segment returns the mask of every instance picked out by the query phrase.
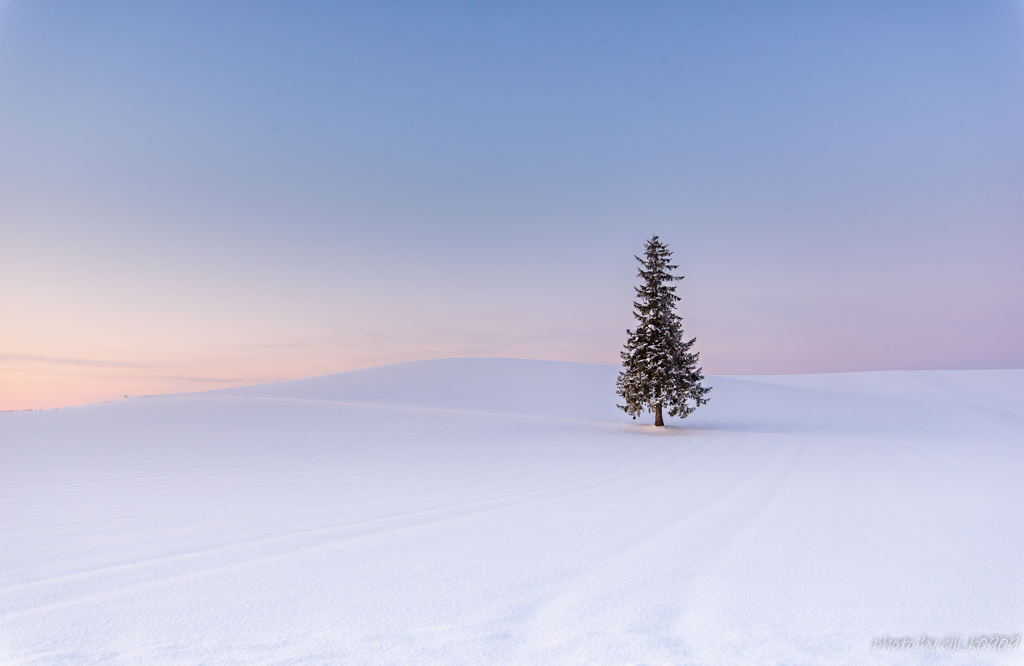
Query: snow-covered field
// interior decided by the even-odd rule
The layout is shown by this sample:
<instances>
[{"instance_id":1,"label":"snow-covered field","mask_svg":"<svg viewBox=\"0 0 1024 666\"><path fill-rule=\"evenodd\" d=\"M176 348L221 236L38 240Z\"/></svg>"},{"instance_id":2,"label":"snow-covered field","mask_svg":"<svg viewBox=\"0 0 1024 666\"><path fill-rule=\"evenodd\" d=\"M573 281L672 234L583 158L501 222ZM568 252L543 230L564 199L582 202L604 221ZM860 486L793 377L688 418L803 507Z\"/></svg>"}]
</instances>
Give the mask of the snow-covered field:
<instances>
[{"instance_id":1,"label":"snow-covered field","mask_svg":"<svg viewBox=\"0 0 1024 666\"><path fill-rule=\"evenodd\" d=\"M874 638L1014 635L1024 631L1024 370L866 373L827 375L709 378L711 403L663 430L632 421L614 407L616 367L521 360L459 359L399 364L311 379L194 394L147 397L59 410L0 414L0 664L814 664L1023 663L1024 647L1002 651L871 650Z\"/></svg>"}]
</instances>

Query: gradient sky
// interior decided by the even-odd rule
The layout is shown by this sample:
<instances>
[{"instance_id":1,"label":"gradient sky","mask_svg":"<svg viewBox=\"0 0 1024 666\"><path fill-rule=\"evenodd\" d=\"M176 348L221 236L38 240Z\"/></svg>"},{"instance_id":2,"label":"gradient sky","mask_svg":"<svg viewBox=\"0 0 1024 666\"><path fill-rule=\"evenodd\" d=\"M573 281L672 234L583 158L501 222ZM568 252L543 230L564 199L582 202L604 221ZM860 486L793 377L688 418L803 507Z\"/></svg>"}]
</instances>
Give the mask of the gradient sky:
<instances>
[{"instance_id":1,"label":"gradient sky","mask_svg":"<svg viewBox=\"0 0 1024 666\"><path fill-rule=\"evenodd\" d=\"M636 254L655 232L674 250L682 273L680 313L708 374L1024 367L1024 4L1018 1L907 2L477 3L46 2L13 0L0 10L0 409L51 407L149 393L187 391L329 373L388 362L447 356L508 356L615 364L630 324Z\"/></svg>"}]
</instances>

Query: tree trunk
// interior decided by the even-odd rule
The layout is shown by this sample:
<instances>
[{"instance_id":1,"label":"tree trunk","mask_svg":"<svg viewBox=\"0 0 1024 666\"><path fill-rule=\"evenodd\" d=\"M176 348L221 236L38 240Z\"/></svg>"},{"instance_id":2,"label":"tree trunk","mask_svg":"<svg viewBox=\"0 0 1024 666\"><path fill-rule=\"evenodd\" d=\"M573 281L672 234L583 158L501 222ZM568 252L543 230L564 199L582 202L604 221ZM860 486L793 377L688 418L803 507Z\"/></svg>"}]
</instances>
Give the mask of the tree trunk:
<instances>
[{"instance_id":1,"label":"tree trunk","mask_svg":"<svg viewBox=\"0 0 1024 666\"><path fill-rule=\"evenodd\" d=\"M662 406L659 402L656 406L655 426L664 426L664 423L662 413Z\"/></svg>"}]
</instances>

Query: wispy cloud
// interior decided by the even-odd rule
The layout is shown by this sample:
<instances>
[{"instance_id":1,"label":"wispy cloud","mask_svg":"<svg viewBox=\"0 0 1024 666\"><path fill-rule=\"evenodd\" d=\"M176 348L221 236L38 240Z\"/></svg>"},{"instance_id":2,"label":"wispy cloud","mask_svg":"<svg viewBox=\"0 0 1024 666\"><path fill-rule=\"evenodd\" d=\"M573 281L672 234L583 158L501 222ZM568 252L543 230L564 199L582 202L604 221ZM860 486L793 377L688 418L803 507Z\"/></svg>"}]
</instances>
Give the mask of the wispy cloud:
<instances>
[{"instance_id":1,"label":"wispy cloud","mask_svg":"<svg viewBox=\"0 0 1024 666\"><path fill-rule=\"evenodd\" d=\"M177 381L203 383L221 383L244 384L253 384L280 381L279 377L270 378L266 377L224 378L205 377L195 376L157 376L146 375L144 379L171 381Z\"/></svg>"},{"instance_id":2,"label":"wispy cloud","mask_svg":"<svg viewBox=\"0 0 1024 666\"><path fill-rule=\"evenodd\" d=\"M181 367L183 364L163 364L54 357L32 355L0 354L0 364L5 362L30 364L37 363L55 366L66 366L90 368L116 368L142 370L166 369L170 367ZM93 376L110 379L126 379L225 384L247 384L279 381L281 377L211 377L207 376L152 374L143 372L128 374L105 374L95 375L91 373L82 376Z\"/></svg>"},{"instance_id":3,"label":"wispy cloud","mask_svg":"<svg viewBox=\"0 0 1024 666\"><path fill-rule=\"evenodd\" d=\"M16 354L0 354L0 362L23 363L40 363L58 365L66 365L96 367L143 368L160 367L150 363L122 361L112 361L89 359L82 359Z\"/></svg>"}]
</instances>

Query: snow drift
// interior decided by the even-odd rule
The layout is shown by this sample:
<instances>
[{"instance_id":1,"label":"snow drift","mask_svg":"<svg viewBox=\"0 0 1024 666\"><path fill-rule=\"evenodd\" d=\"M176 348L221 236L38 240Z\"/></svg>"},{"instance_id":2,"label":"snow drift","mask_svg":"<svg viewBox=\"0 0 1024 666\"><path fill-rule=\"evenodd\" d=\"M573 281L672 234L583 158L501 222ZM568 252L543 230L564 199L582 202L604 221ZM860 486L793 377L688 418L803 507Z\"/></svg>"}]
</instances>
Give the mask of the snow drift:
<instances>
[{"instance_id":1,"label":"snow drift","mask_svg":"<svg viewBox=\"0 0 1024 666\"><path fill-rule=\"evenodd\" d=\"M7 664L488 664L1021 663L1023 651L871 650L875 638L1017 635L1024 619L1023 485L1024 371L886 372L778 377L710 377L712 403L663 430L632 421L615 407L615 367L501 359L451 359L392 365L311 379L192 394L147 397L59 410L0 414L0 619L0 662Z\"/></svg>"}]
</instances>

